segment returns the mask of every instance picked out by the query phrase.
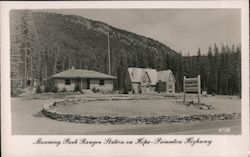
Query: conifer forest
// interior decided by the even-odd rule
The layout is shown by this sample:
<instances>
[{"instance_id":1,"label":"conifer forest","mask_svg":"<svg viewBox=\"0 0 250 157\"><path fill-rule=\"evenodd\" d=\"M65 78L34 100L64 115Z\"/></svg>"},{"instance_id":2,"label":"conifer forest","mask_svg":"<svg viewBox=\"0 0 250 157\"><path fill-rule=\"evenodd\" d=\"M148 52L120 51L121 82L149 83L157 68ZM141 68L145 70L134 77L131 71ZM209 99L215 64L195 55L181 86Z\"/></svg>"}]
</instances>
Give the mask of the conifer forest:
<instances>
[{"instance_id":1,"label":"conifer forest","mask_svg":"<svg viewBox=\"0 0 250 157\"><path fill-rule=\"evenodd\" d=\"M52 75L70 68L72 66L79 69L86 69L98 71L104 73L108 73L108 49L107 45L109 33L110 45L111 75L118 77L114 84L114 88L118 90L123 90L127 86L125 80L128 67L132 67L153 68L157 70L164 70L171 69L175 75L176 83L176 91L181 93L182 89L183 76L194 77L201 74L201 88L209 93L225 95L240 95L241 87L241 48L238 42L233 45L226 45L222 43L216 43L209 45L206 52L201 52L198 44L196 55L183 55L182 52L177 52L169 47L155 40L123 30L116 28L104 23L77 16L26 10L12 10L10 13L10 37L11 89L21 88L25 88L29 86L42 85L47 78Z\"/></svg>"}]
</instances>

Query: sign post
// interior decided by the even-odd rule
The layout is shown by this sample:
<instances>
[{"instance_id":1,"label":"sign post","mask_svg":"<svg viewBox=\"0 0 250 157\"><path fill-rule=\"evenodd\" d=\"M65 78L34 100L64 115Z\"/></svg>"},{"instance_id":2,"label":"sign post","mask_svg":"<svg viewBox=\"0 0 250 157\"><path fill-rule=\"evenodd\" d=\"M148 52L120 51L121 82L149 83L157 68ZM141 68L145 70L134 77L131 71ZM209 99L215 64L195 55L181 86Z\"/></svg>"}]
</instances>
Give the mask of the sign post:
<instances>
[{"instance_id":1,"label":"sign post","mask_svg":"<svg viewBox=\"0 0 250 157\"><path fill-rule=\"evenodd\" d=\"M186 76L184 76L183 82L183 86L184 98L183 102L185 102L186 95L185 84Z\"/></svg>"},{"instance_id":2,"label":"sign post","mask_svg":"<svg viewBox=\"0 0 250 157\"><path fill-rule=\"evenodd\" d=\"M200 100L201 90L201 86L200 75L198 75L197 79L198 77L198 103L200 106Z\"/></svg>"},{"instance_id":3,"label":"sign post","mask_svg":"<svg viewBox=\"0 0 250 157\"><path fill-rule=\"evenodd\" d=\"M183 99L183 102L187 101L186 100L186 93L189 92L197 92L198 94L198 104L200 104L201 87L200 75L198 75L197 78L186 78L186 76L184 76L183 83L184 101Z\"/></svg>"}]
</instances>

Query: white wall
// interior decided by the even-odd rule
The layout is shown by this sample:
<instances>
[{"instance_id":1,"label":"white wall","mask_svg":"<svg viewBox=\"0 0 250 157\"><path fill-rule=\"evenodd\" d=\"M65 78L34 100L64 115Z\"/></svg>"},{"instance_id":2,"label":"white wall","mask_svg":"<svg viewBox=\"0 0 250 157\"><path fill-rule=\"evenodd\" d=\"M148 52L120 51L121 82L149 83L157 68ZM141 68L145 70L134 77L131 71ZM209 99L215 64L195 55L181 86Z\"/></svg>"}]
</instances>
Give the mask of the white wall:
<instances>
[{"instance_id":1,"label":"white wall","mask_svg":"<svg viewBox=\"0 0 250 157\"><path fill-rule=\"evenodd\" d=\"M104 80L104 85L99 85L99 79L90 79L90 89L94 89L93 88L105 91L113 91L113 80Z\"/></svg>"},{"instance_id":2,"label":"white wall","mask_svg":"<svg viewBox=\"0 0 250 157\"><path fill-rule=\"evenodd\" d=\"M73 79L71 79L71 84L69 85L65 85L65 79L61 78L63 79L55 79L55 83L56 85L59 89L59 91L63 90L64 88L68 91L74 91L75 87L75 80Z\"/></svg>"},{"instance_id":3,"label":"white wall","mask_svg":"<svg viewBox=\"0 0 250 157\"><path fill-rule=\"evenodd\" d=\"M82 79L81 82L81 88L83 89L87 89L87 79Z\"/></svg>"},{"instance_id":4,"label":"white wall","mask_svg":"<svg viewBox=\"0 0 250 157\"><path fill-rule=\"evenodd\" d=\"M170 74L168 80L165 81L167 81L166 84L166 92L169 93L175 93L175 84L174 77L171 73L171 76Z\"/></svg>"},{"instance_id":5,"label":"white wall","mask_svg":"<svg viewBox=\"0 0 250 157\"><path fill-rule=\"evenodd\" d=\"M137 83L132 83L132 92L134 89L134 93L139 93L139 85L141 84Z\"/></svg>"},{"instance_id":6,"label":"white wall","mask_svg":"<svg viewBox=\"0 0 250 157\"><path fill-rule=\"evenodd\" d=\"M113 91L113 80L104 80L104 85L99 85L99 79L90 79L90 89L93 89L95 86L95 89L98 89L102 91ZM64 88L68 91L74 91L75 87L75 79L71 79L71 85L65 85L65 79L55 79L55 83L56 85L59 89L59 91L63 90ZM82 85L84 85L83 89L84 87L86 90L87 84L86 79L82 79Z\"/></svg>"}]
</instances>

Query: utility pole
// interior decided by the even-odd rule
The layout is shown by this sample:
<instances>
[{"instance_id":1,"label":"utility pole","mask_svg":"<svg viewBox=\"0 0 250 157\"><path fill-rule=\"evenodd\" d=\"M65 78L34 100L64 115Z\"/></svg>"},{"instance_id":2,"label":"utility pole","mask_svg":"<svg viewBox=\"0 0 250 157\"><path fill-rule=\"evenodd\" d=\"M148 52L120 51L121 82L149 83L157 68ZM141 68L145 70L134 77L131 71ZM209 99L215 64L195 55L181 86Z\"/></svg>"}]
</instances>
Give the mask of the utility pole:
<instances>
[{"instance_id":1,"label":"utility pole","mask_svg":"<svg viewBox=\"0 0 250 157\"><path fill-rule=\"evenodd\" d=\"M27 86L27 49L25 46L24 51L24 88L28 87Z\"/></svg>"},{"instance_id":2,"label":"utility pole","mask_svg":"<svg viewBox=\"0 0 250 157\"><path fill-rule=\"evenodd\" d=\"M184 97L183 101L185 104L186 98L186 91L185 86L186 76L184 76L183 83L183 89Z\"/></svg>"},{"instance_id":3,"label":"utility pole","mask_svg":"<svg viewBox=\"0 0 250 157\"><path fill-rule=\"evenodd\" d=\"M109 61L108 66L108 74L111 75L111 67L110 54L110 43L109 30L108 32L108 63Z\"/></svg>"}]
</instances>

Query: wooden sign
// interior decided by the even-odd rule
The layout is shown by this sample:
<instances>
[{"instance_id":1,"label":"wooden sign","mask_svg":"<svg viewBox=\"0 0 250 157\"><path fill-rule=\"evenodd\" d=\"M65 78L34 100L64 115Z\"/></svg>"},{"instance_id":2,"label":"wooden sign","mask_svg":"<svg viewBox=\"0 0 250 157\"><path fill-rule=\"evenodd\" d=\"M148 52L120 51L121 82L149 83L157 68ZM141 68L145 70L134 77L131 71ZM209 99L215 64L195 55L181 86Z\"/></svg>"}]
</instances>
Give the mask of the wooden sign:
<instances>
[{"instance_id":1,"label":"wooden sign","mask_svg":"<svg viewBox=\"0 0 250 157\"><path fill-rule=\"evenodd\" d=\"M192 92L193 93L198 93L198 104L200 104L200 102L201 88L200 90L201 86L200 75L198 75L197 78L186 78L186 76L184 76L183 83L184 100L184 103L186 98L186 93Z\"/></svg>"}]
</instances>

